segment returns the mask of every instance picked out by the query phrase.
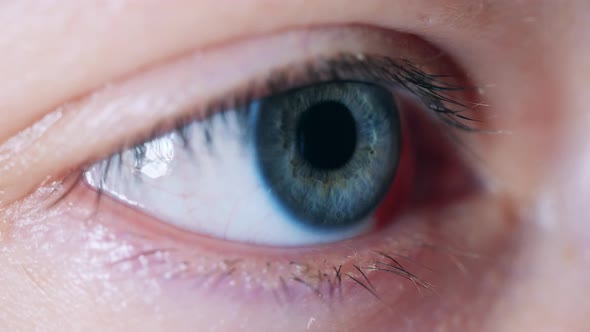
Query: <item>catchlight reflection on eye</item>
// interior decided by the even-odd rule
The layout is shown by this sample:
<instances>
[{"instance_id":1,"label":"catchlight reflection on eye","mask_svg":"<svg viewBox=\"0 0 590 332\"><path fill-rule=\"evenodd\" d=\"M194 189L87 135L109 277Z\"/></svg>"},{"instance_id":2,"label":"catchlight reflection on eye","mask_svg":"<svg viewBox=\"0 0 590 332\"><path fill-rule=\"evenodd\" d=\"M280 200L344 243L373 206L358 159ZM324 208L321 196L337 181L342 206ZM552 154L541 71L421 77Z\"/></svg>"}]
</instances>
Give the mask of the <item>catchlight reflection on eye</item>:
<instances>
[{"instance_id":1,"label":"catchlight reflection on eye","mask_svg":"<svg viewBox=\"0 0 590 332\"><path fill-rule=\"evenodd\" d=\"M375 227L376 222L372 215L391 186L400 157L401 132L399 115L394 97L388 89L374 84L354 82L329 82L309 86L255 101L245 111L227 110L188 125L181 133L173 132L125 151L93 166L85 175L89 184L166 222L193 232L233 241L280 246L293 246L332 242L356 236Z\"/></svg>"}]
</instances>

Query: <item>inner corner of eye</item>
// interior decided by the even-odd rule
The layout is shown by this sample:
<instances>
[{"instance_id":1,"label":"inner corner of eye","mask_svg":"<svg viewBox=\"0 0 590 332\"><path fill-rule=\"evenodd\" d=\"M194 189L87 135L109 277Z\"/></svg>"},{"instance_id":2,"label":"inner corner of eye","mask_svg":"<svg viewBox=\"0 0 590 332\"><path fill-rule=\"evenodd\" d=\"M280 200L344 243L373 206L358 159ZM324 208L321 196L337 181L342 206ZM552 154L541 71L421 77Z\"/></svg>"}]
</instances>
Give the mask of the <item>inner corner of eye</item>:
<instances>
[{"instance_id":1,"label":"inner corner of eye","mask_svg":"<svg viewBox=\"0 0 590 332\"><path fill-rule=\"evenodd\" d=\"M312 84L253 101L257 106L224 111L183 126L182 131L176 130L97 163L85 173L86 182L98 191L167 223L186 231L231 241L276 246L295 246L334 242L355 237L392 222L406 203L413 184L412 149L401 115L403 111L390 88L361 79L353 81L335 80Z\"/></svg>"}]
</instances>

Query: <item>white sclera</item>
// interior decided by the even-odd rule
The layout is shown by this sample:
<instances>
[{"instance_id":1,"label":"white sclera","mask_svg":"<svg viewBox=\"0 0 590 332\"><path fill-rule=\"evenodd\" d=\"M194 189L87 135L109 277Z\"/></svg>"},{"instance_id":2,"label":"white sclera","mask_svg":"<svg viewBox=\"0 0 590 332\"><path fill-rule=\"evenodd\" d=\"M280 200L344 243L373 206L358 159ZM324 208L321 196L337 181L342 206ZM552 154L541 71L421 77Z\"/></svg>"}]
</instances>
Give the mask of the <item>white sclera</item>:
<instances>
[{"instance_id":1,"label":"white sclera","mask_svg":"<svg viewBox=\"0 0 590 332\"><path fill-rule=\"evenodd\" d=\"M252 142L244 142L237 112L226 112L224 116L216 115L207 120L211 143L207 143L204 123L197 122L188 127L189 148L185 147L183 140L178 133L170 133L145 144L143 163L138 165L132 149L112 158L108 166L106 161L98 162L85 173L88 184L165 222L193 232L232 241L278 246L297 246L333 242L358 235L371 227L372 222L360 222L358 226L342 230L316 230L299 222L284 211L273 196L271 188L260 177Z\"/></svg>"}]
</instances>

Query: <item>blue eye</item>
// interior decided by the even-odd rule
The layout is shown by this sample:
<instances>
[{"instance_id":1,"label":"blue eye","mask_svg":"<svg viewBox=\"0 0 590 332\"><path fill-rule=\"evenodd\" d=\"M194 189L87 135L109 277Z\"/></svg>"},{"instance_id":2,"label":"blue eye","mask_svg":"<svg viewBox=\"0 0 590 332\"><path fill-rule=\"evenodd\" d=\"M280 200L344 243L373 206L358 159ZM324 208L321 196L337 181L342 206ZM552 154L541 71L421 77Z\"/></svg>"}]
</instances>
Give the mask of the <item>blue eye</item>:
<instances>
[{"instance_id":1,"label":"blue eye","mask_svg":"<svg viewBox=\"0 0 590 332\"><path fill-rule=\"evenodd\" d=\"M440 77L425 74L406 61L396 61L387 58L343 55L333 59L321 59L308 66L301 67L265 88L256 87L259 98L252 98L248 92L242 101L237 97L221 103L221 109L211 108L206 117L184 121L174 130L168 130L134 147L126 149L92 166L85 173L86 181L94 188L174 226L200 234L233 241L278 246L296 246L335 242L361 235L391 221L405 201L406 190L413 185L408 158L402 158L402 152L412 155L402 126L408 113L393 93L403 88L428 107L419 107L412 113L423 113L428 108L455 125L454 111L446 108L444 91L455 91L459 87L440 81Z\"/></svg>"},{"instance_id":2,"label":"blue eye","mask_svg":"<svg viewBox=\"0 0 590 332\"><path fill-rule=\"evenodd\" d=\"M400 156L400 122L396 104L390 91L377 85L357 82L332 82L309 86L262 100L256 113L254 132L255 140L254 147L261 175L269 189L269 195L297 222L315 229L339 229L365 222L382 199L390 185Z\"/></svg>"}]
</instances>

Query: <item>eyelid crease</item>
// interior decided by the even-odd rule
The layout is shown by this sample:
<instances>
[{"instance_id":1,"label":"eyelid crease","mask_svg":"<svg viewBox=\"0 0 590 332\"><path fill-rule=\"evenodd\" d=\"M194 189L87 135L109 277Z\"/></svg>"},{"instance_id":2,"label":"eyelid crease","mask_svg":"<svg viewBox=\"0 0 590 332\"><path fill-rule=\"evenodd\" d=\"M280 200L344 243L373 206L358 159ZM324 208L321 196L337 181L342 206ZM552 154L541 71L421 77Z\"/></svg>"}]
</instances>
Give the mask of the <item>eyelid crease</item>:
<instances>
[{"instance_id":1,"label":"eyelid crease","mask_svg":"<svg viewBox=\"0 0 590 332\"><path fill-rule=\"evenodd\" d=\"M154 128L173 128L183 116L193 120L206 114L199 114L214 96L223 96L228 91L244 89L252 86L252 82L264 82L268 72L278 68L289 68L312 59L324 59L336 54L381 54L409 60L415 63L425 63L431 72L453 68L447 61L441 60L439 51L413 36L371 28L353 27L333 27L306 31L292 31L265 38L244 41L221 49L199 52L170 64L155 68L143 74L120 83L110 84L85 98L65 104L53 113L59 115L59 120L47 127L38 139L32 140L24 135L16 136L10 145L0 145L0 167L6 170L0 179L0 206L26 195L41 184L56 180L91 160L113 154L113 146L125 147L142 142L138 138L148 139L156 134ZM265 61L256 61L263 54ZM238 60L234 55L238 53L242 55ZM131 123L123 127L121 123Z\"/></svg>"}]
</instances>

